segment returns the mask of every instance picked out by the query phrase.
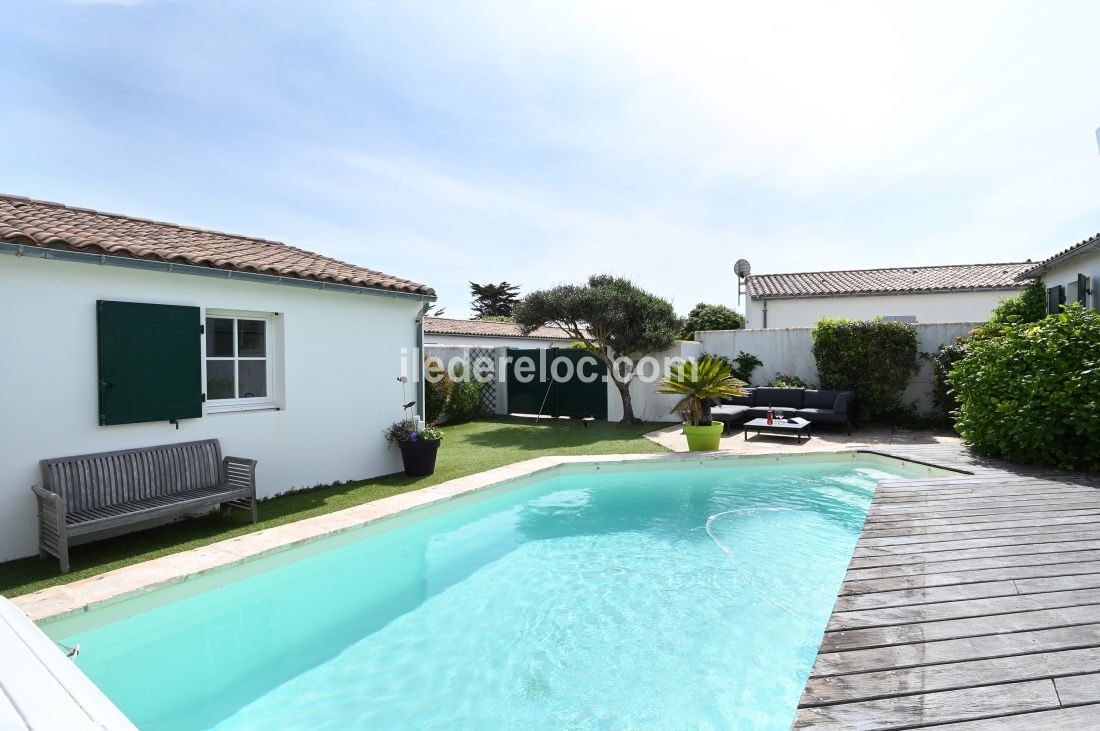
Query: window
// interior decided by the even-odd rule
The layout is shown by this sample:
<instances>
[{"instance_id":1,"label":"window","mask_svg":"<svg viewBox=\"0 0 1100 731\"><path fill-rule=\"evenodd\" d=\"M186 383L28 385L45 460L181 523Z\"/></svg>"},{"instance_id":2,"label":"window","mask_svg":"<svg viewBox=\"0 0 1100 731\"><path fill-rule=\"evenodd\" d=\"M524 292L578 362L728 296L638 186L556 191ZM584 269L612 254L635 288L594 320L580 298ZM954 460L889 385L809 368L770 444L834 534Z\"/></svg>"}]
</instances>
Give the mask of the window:
<instances>
[{"instance_id":1,"label":"window","mask_svg":"<svg viewBox=\"0 0 1100 731\"><path fill-rule=\"evenodd\" d=\"M272 394L273 380L272 355L273 315L242 313L226 313L208 310L205 322L206 364L206 394L209 411L269 408L275 406Z\"/></svg>"}]
</instances>

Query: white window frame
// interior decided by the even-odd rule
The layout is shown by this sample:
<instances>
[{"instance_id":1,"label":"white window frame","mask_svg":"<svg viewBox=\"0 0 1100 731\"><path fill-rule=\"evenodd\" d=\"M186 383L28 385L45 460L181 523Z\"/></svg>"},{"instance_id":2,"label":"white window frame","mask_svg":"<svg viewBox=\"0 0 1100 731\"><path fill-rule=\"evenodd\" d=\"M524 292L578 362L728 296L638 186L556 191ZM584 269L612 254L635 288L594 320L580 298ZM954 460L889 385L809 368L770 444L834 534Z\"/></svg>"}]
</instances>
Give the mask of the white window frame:
<instances>
[{"instance_id":1,"label":"white window frame","mask_svg":"<svg viewBox=\"0 0 1100 731\"><path fill-rule=\"evenodd\" d=\"M229 310L207 309L204 313L203 323L205 328L207 318L228 319L234 320L234 333L233 338L234 354L233 358L214 356L208 356L206 347L207 337L202 338L202 355L203 387L206 394L205 408L207 414L275 409L279 408L275 395L275 359L280 351L275 342L276 332L276 313ZM256 320L265 322L265 355L267 395L263 397L247 398L212 399L208 392L208 380L207 367L209 359L224 360L238 363L242 358L236 354L239 343L237 333L237 320ZM238 372L235 367L234 376L234 386L238 386ZM242 360L259 360L259 358L246 357Z\"/></svg>"}]
</instances>

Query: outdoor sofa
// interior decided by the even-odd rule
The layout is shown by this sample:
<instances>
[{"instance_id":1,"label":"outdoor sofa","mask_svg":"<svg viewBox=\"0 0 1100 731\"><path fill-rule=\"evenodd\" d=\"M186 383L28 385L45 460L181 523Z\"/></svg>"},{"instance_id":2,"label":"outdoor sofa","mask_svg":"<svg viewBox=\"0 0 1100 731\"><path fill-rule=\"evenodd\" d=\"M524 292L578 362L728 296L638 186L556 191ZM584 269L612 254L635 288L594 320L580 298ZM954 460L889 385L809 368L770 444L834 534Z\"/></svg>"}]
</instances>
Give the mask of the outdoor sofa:
<instances>
[{"instance_id":1,"label":"outdoor sofa","mask_svg":"<svg viewBox=\"0 0 1100 731\"><path fill-rule=\"evenodd\" d=\"M721 405L711 406L711 419L723 422L727 428L752 419L766 417L769 406L776 416L799 417L814 423L827 423L847 425L849 436L856 417L856 394L852 391L843 391L791 388L760 387L748 390L744 396L724 398Z\"/></svg>"}]
</instances>

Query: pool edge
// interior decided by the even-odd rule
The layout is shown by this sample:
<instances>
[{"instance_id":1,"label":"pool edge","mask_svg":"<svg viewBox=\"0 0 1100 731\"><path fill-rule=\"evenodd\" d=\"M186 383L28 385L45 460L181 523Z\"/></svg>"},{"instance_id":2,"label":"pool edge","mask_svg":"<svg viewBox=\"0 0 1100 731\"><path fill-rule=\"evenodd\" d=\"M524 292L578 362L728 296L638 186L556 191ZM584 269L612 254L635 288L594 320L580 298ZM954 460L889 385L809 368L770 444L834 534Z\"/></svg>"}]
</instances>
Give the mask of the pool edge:
<instances>
[{"instance_id":1,"label":"pool edge","mask_svg":"<svg viewBox=\"0 0 1100 731\"><path fill-rule=\"evenodd\" d=\"M850 449L801 454L777 453L749 455L734 454L728 451L538 457L329 513L227 539L196 548L124 567L91 577L12 598L12 602L35 623L48 624L264 557L273 555L419 509L443 504L454 499L542 474L564 466L601 465L662 462L675 463L702 461L759 462L763 461L812 462L850 455L853 459L862 454L956 473L961 471L868 449Z\"/></svg>"}]
</instances>

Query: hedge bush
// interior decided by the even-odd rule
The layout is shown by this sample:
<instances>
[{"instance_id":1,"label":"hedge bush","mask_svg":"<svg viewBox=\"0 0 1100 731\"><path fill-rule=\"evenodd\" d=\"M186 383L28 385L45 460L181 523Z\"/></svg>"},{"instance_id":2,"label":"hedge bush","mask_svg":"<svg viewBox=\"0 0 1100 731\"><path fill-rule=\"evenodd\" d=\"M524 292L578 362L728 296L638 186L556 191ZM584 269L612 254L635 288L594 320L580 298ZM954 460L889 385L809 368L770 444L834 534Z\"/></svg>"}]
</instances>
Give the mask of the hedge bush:
<instances>
[{"instance_id":1,"label":"hedge bush","mask_svg":"<svg viewBox=\"0 0 1100 731\"><path fill-rule=\"evenodd\" d=\"M1003 457L1015 462L1090 470L1100 470L1100 315L1075 304L1066 308L1064 312L1032 323L1025 322L1004 326L995 334L988 332L968 343L965 357L957 363L948 377L959 404L956 428L975 453Z\"/></svg>"},{"instance_id":2,"label":"hedge bush","mask_svg":"<svg viewBox=\"0 0 1100 731\"><path fill-rule=\"evenodd\" d=\"M852 390L856 392L860 418L875 422L896 422L908 418L914 408L903 403L902 394L917 368L917 343L916 328L910 323L878 319L861 321L838 320L824 318L814 327L812 347L819 375L820 388L831 390Z\"/></svg>"}]
</instances>

